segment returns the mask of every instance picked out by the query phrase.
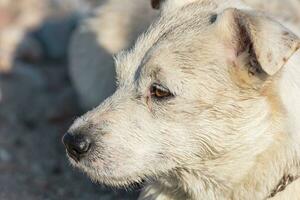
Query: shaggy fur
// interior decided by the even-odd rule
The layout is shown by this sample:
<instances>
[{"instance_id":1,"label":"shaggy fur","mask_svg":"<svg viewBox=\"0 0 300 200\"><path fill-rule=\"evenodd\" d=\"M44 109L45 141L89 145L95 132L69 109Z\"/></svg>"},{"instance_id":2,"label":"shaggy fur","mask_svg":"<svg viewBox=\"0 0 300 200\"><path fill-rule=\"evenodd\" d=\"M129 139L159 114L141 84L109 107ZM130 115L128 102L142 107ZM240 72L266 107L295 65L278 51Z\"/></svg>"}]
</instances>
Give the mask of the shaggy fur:
<instances>
[{"instance_id":1,"label":"shaggy fur","mask_svg":"<svg viewBox=\"0 0 300 200\"><path fill-rule=\"evenodd\" d=\"M148 184L139 198L143 200L219 199L266 199L284 176L288 174L296 177L300 175L299 142L300 107L298 98L300 94L299 72L300 58L299 54L300 39L279 23L266 15L251 9L238 0L170 0L161 5L161 16L137 42L133 49L119 54L116 59L118 86L117 91L98 107L76 120L68 132L86 134L93 138L93 145L89 154L77 163L70 159L73 164L85 172L93 179L112 186L125 186L146 180ZM173 94L167 98L158 99L151 95L150 87L155 83L162 85ZM297 180L284 191L292 199L296 199L300 191Z\"/></svg>"}]
</instances>

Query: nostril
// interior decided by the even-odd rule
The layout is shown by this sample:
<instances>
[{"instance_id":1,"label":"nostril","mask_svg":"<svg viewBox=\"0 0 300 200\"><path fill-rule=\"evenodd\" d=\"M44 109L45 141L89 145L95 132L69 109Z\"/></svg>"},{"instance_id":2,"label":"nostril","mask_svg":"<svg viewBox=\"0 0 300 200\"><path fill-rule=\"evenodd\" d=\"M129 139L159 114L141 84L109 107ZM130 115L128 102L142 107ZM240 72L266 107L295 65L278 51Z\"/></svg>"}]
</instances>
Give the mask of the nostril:
<instances>
[{"instance_id":1,"label":"nostril","mask_svg":"<svg viewBox=\"0 0 300 200\"><path fill-rule=\"evenodd\" d=\"M78 160L85 154L90 150L91 145L91 141L87 136L80 134L75 134L67 133L63 136L62 141L66 148L68 153L73 159Z\"/></svg>"},{"instance_id":2,"label":"nostril","mask_svg":"<svg viewBox=\"0 0 300 200\"><path fill-rule=\"evenodd\" d=\"M85 138L81 140L78 140L75 150L79 152L80 153L84 153L88 152L88 151L90 148L90 141L86 138Z\"/></svg>"}]
</instances>

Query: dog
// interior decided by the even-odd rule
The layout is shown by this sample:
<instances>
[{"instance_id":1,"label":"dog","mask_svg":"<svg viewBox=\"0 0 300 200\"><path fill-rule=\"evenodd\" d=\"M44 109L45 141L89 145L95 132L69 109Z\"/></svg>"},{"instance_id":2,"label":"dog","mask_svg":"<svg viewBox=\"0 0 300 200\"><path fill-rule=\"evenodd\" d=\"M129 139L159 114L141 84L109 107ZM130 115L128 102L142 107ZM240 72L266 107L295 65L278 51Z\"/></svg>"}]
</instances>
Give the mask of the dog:
<instances>
[{"instance_id":1,"label":"dog","mask_svg":"<svg viewBox=\"0 0 300 200\"><path fill-rule=\"evenodd\" d=\"M160 16L138 40L132 49L118 54L115 61L118 86L114 94L97 107L76 120L63 138L71 164L83 171L94 180L110 186L125 187L145 181L147 183L140 196L141 200L222 199L299 199L300 153L300 104L298 98L300 94L300 38L273 18L248 6L244 2L237 0L153 0L152 6L160 9Z\"/></svg>"}]
</instances>

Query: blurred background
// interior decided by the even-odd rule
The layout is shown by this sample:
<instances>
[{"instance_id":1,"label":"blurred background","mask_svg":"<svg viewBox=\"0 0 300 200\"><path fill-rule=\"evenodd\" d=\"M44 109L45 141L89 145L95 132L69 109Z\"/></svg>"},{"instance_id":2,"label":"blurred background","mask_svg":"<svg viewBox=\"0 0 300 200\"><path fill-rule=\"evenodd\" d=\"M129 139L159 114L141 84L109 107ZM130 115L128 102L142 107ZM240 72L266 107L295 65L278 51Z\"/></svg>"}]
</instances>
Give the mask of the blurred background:
<instances>
[{"instance_id":1,"label":"blurred background","mask_svg":"<svg viewBox=\"0 0 300 200\"><path fill-rule=\"evenodd\" d=\"M150 0L0 0L0 200L122 200L137 199L138 189L130 191L106 189L98 184L94 184L84 175L71 167L67 160L61 138L75 118L97 105L115 90L113 55L123 49L130 47L140 33L145 30L158 13L150 8ZM300 11L300 0L242 0L253 7L270 13L299 35Z\"/></svg>"},{"instance_id":2,"label":"blurred background","mask_svg":"<svg viewBox=\"0 0 300 200\"><path fill-rule=\"evenodd\" d=\"M80 105L74 88L71 83L68 71L68 48L71 36L81 20L90 15L91 8L102 4L102 0L0 0L0 200L69 200L88 199L86 200L136 199L138 192L131 192L106 189L99 185L93 183L85 176L71 167L65 155L65 151L60 139L77 115L78 117L88 109Z\"/></svg>"}]
</instances>

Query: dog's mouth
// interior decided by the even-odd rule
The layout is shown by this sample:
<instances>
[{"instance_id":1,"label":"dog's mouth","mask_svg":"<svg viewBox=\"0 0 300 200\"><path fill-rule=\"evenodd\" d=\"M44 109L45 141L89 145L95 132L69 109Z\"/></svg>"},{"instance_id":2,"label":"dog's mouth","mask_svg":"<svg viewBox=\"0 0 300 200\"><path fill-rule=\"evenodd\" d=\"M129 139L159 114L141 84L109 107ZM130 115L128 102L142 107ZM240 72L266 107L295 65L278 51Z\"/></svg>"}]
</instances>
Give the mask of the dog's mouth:
<instances>
[{"instance_id":1,"label":"dog's mouth","mask_svg":"<svg viewBox=\"0 0 300 200\"><path fill-rule=\"evenodd\" d=\"M118 188L139 188L143 186L145 182L149 182L150 179L148 177L147 179L145 175L132 174L127 176L118 176L106 175L105 173L101 172L97 169L88 167L84 167L80 169L89 177L90 177L93 182L96 182L105 185L109 187Z\"/></svg>"},{"instance_id":2,"label":"dog's mouth","mask_svg":"<svg viewBox=\"0 0 300 200\"><path fill-rule=\"evenodd\" d=\"M102 177L99 179L94 180L94 181L105 185L109 187L118 188L128 188L132 189L134 188L136 189L141 188L144 186L145 182L149 182L144 179L140 178L130 178L128 177L124 178ZM93 181L93 178L92 179Z\"/></svg>"},{"instance_id":3,"label":"dog's mouth","mask_svg":"<svg viewBox=\"0 0 300 200\"><path fill-rule=\"evenodd\" d=\"M137 189L142 188L146 181L147 183L155 181L155 175L148 173L149 174L138 172L130 172L128 175L120 174L117 175L110 172L113 171L106 166L100 168L93 165L91 160L86 158L80 159L78 162L77 158L73 159L72 154L67 153L67 157L68 157L71 164L76 168L83 172L94 182L102 184L111 187L116 188Z\"/></svg>"},{"instance_id":4,"label":"dog's mouth","mask_svg":"<svg viewBox=\"0 0 300 200\"><path fill-rule=\"evenodd\" d=\"M77 163L80 161L80 158L73 153L71 152L73 151L67 150L66 149L66 153L69 159Z\"/></svg>"}]
</instances>

